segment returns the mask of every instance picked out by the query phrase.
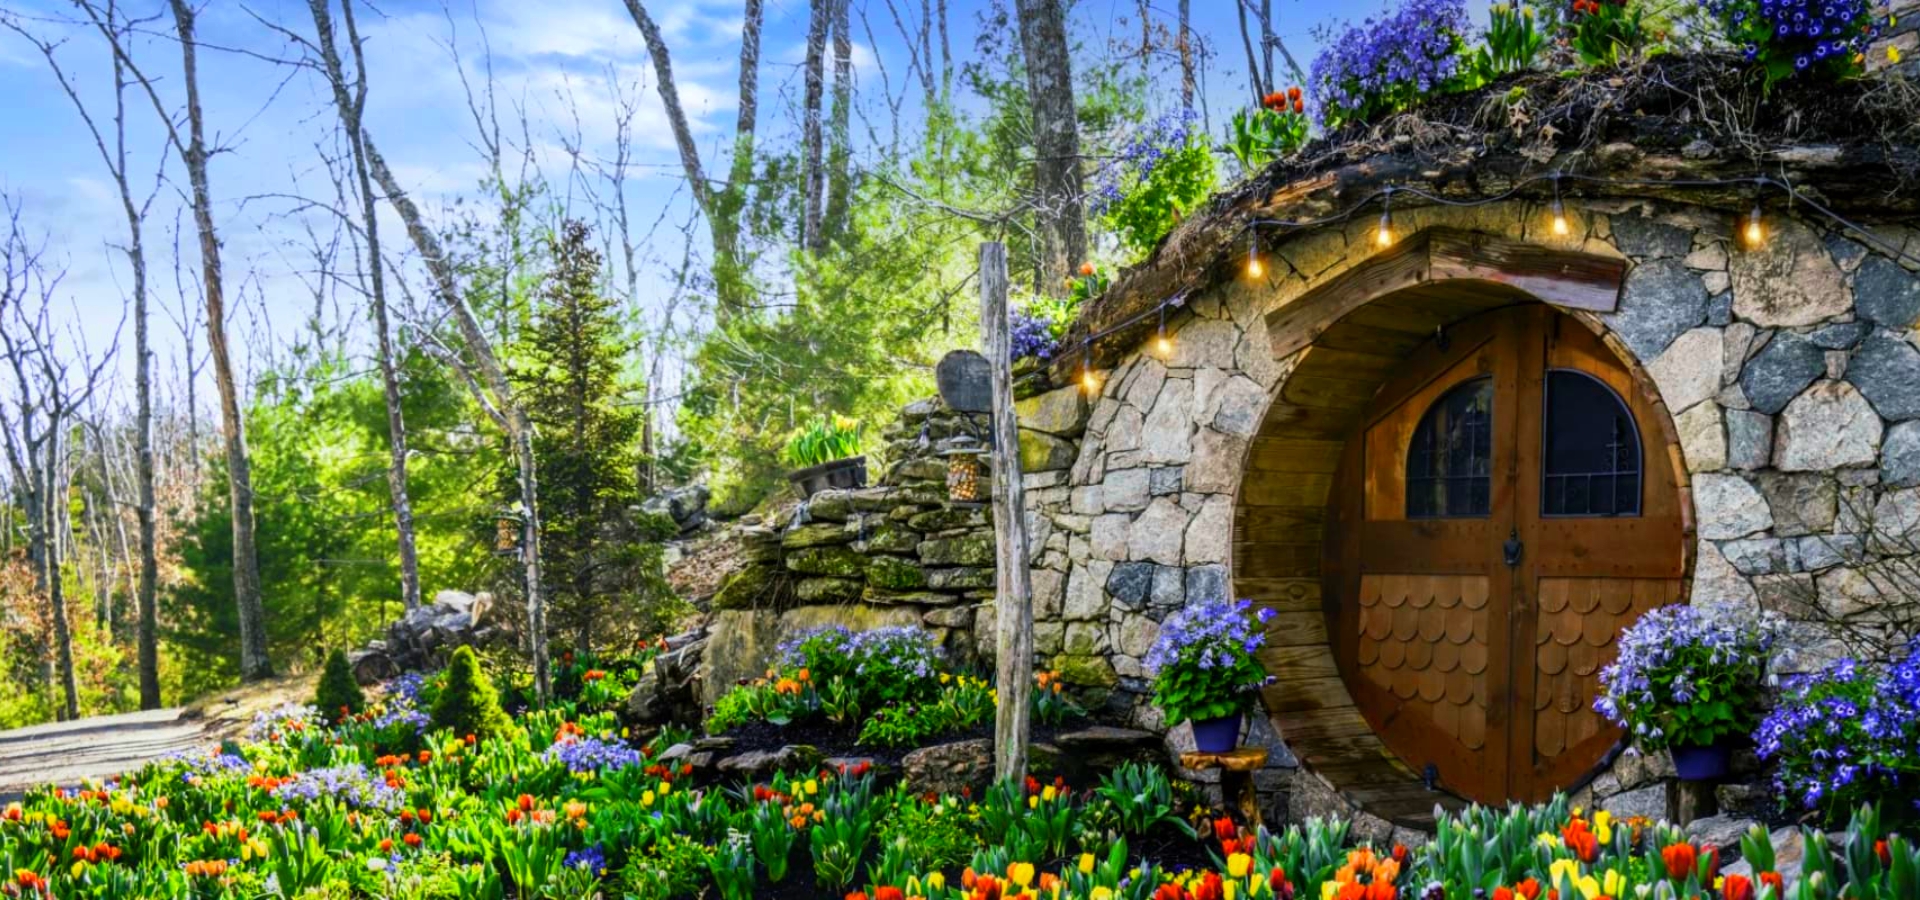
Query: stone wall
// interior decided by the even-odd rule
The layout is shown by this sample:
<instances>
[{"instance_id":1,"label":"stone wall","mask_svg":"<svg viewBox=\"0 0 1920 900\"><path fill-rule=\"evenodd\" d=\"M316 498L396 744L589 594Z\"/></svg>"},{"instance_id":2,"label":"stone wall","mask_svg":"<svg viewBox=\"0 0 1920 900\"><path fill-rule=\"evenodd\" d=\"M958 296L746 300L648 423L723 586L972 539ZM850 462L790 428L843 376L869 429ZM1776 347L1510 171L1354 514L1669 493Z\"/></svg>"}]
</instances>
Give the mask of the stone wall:
<instances>
[{"instance_id":1,"label":"stone wall","mask_svg":"<svg viewBox=\"0 0 1920 900\"><path fill-rule=\"evenodd\" d=\"M1892 24L1885 28L1879 40L1869 48L1866 54L1866 65L1869 71L1894 71L1910 77L1920 75L1920 0L1891 0L1883 5L1883 23L1890 20Z\"/></svg>"},{"instance_id":2,"label":"stone wall","mask_svg":"<svg viewBox=\"0 0 1920 900\"><path fill-rule=\"evenodd\" d=\"M1920 279L1899 262L1812 222L1770 215L1768 244L1756 253L1737 248L1731 216L1713 210L1639 202L1569 205L1573 235L1551 237L1540 205L1515 202L1474 208L1396 211L1401 234L1441 225L1627 259L1631 266L1617 311L1577 316L1649 377L1671 417L1697 519L1690 601L1777 610L1797 622L1794 643L1804 667L1842 650L1838 635L1867 629L1916 598L1910 574L1920 542L1920 356L1913 328L1920 315ZM1067 480L1029 495L1039 555L1034 574L1040 652L1080 684L1114 690L1115 702L1140 727L1161 728L1139 661L1168 612L1196 599L1233 596L1234 501L1253 436L1296 360L1272 358L1265 315L1372 255L1371 221L1304 232L1267 249L1268 276L1257 284L1240 277L1195 292L1184 311L1168 320L1174 348L1164 360L1136 350L1107 373ZM1298 815L1332 802L1323 784L1298 772L1281 735L1258 735L1277 752L1263 785ZM1596 780L1592 791L1615 792L1622 807L1664 805L1667 790L1655 764L1637 764ZM1920 234L1895 226L1880 234L1910 254L1920 252Z\"/></svg>"},{"instance_id":3,"label":"stone wall","mask_svg":"<svg viewBox=\"0 0 1920 900\"><path fill-rule=\"evenodd\" d=\"M812 628L839 624L857 630L890 625L920 625L935 633L958 659L978 659L990 651L995 590L994 533L988 505L949 503L942 443L958 434L987 436L987 416L956 413L934 398L909 405L883 432L885 469L867 489L824 491L800 506L763 519L749 517L736 528L752 562L712 598L701 693L708 704L738 680L760 675L780 642ZM1075 389L1048 391L1027 381L1029 397L1019 401L1021 457L1028 495L1044 498L1065 482L1085 419L1086 404Z\"/></svg>"}]
</instances>

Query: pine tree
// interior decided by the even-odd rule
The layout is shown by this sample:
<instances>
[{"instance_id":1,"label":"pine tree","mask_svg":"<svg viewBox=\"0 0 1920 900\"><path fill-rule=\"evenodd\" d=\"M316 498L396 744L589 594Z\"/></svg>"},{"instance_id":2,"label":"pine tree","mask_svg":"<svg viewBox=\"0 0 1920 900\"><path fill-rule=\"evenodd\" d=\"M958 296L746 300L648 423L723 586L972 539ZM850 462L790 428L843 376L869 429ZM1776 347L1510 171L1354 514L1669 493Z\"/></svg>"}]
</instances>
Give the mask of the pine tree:
<instances>
[{"instance_id":1,"label":"pine tree","mask_svg":"<svg viewBox=\"0 0 1920 900\"><path fill-rule=\"evenodd\" d=\"M572 634L577 646L610 645L658 631L677 604L664 582L659 541L670 535L656 522L632 510L643 499L639 484L639 442L644 419L641 408L628 400L639 392L625 376L625 360L635 343L613 299L600 292L602 259L585 224L567 220L551 241L551 266L541 290L540 301L515 378L536 427L536 454L542 506L541 539L549 593L549 621L554 634Z\"/></svg>"}]
</instances>

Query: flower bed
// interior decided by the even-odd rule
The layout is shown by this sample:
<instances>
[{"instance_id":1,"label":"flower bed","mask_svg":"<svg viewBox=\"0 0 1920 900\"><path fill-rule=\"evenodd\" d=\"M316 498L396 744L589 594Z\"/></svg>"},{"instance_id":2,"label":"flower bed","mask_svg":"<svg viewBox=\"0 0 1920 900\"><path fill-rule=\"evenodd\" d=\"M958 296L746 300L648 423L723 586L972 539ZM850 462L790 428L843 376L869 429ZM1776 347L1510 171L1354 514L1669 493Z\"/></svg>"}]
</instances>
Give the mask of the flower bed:
<instances>
[{"instance_id":1,"label":"flower bed","mask_svg":"<svg viewBox=\"0 0 1920 900\"><path fill-rule=\"evenodd\" d=\"M1150 766L1127 765L1087 789L1041 779L998 785L982 796L916 796L864 767L779 773L762 782L729 786L694 784L687 768L661 760L665 739L640 748L626 743L606 715L570 720L552 711L527 714L507 734L471 740L444 730L416 736L420 749L404 753L349 726L321 727L310 708L291 708L263 718L256 736L221 753L169 761L103 784L41 789L0 810L1 895L13 897L311 897L506 898L618 896L754 898L845 897L869 900L1237 900L1242 899L1397 900L1684 897L1706 900L1782 900L1765 835L1749 836L1741 849L1754 875L1721 872L1733 849L1699 846L1668 825L1569 809L1565 802L1443 818L1433 843L1418 849L1353 842L1344 823L1315 821L1276 832L1253 829L1194 805L1191 793ZM1912 898L1920 852L1865 813L1838 843L1811 834L1795 900ZM388 705L412 705L396 693Z\"/></svg>"},{"instance_id":2,"label":"flower bed","mask_svg":"<svg viewBox=\"0 0 1920 900\"><path fill-rule=\"evenodd\" d=\"M784 728L825 725L853 731L856 745L872 748L899 748L923 744L934 738L966 733L991 720L996 702L993 686L981 677L953 669L931 634L916 627L893 627L857 632L834 626L812 632L781 645L775 666L765 676L731 690L718 699L706 730L719 735L760 721ZM1061 692L1051 673L1040 673L1032 696L1037 720L1054 726L1083 714Z\"/></svg>"}]
</instances>

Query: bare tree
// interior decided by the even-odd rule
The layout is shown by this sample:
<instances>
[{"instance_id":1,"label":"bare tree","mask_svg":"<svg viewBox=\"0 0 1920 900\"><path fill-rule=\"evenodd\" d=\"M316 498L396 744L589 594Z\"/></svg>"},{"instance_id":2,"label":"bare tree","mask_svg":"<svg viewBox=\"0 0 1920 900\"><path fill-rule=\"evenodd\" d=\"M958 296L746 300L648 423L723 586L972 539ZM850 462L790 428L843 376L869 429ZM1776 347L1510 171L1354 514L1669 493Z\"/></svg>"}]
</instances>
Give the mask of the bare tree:
<instances>
[{"instance_id":1,"label":"bare tree","mask_svg":"<svg viewBox=\"0 0 1920 900\"><path fill-rule=\"evenodd\" d=\"M739 98L727 180L716 185L708 177L680 99L669 50L659 28L641 0L623 0L641 33L654 65L658 92L675 138L682 167L695 200L706 220L713 249L712 269L715 282L716 318L723 321L746 310L750 303L748 263L742 245L742 215L753 169L757 106L760 41L764 15L764 0L745 0L739 66Z\"/></svg>"},{"instance_id":2,"label":"bare tree","mask_svg":"<svg viewBox=\"0 0 1920 900\"><path fill-rule=\"evenodd\" d=\"M110 53L113 89L111 125L104 130L71 81L56 55L57 44L30 33L10 19L4 23L38 47L63 90L89 130L97 150L115 184L128 232L128 242L121 247L130 267L135 343L135 473L139 555L137 594L137 659L141 709L157 709L162 703L158 670L157 577L153 436L152 353L150 346L148 271L144 240L144 223L161 184L166 162L165 146L155 169L154 182L143 198L135 198L129 166L126 121L126 93L130 81L120 53ZM123 17L112 0L102 10L106 27L124 47L140 23Z\"/></svg>"},{"instance_id":3,"label":"bare tree","mask_svg":"<svg viewBox=\"0 0 1920 900\"><path fill-rule=\"evenodd\" d=\"M362 120L368 88L362 44L353 11L353 0L342 0L342 17L354 71L349 82L337 46L328 0L309 0L322 62L333 96L337 114L348 143L357 193L360 201L361 233L366 245L370 302L376 338L376 354L383 387L389 438L388 479L397 539L403 604L408 611L422 605L412 509L407 486L408 443L392 343L378 226L377 204L367 161Z\"/></svg>"},{"instance_id":4,"label":"bare tree","mask_svg":"<svg viewBox=\"0 0 1920 900\"><path fill-rule=\"evenodd\" d=\"M61 695L60 719L78 718L79 709L71 627L65 596L63 550L73 545L66 487L71 479L66 442L77 415L103 383L117 343L96 357L71 325L67 330L71 347L58 346L53 302L61 274L46 271L40 250L31 245L21 229L19 207L10 200L5 204L8 226L0 242L0 334L0 349L14 383L14 408L9 412L0 404L0 432L11 472L23 498L29 525L29 557L35 562L36 586L47 595ZM79 318L69 312L61 318L71 323Z\"/></svg>"},{"instance_id":5,"label":"bare tree","mask_svg":"<svg viewBox=\"0 0 1920 900\"><path fill-rule=\"evenodd\" d=\"M1020 32L1026 63L1036 156L1035 175L1040 242L1040 289L1057 293L1073 269L1087 254L1087 235L1082 202L1084 194L1079 137L1066 26L1060 0L1017 0Z\"/></svg>"},{"instance_id":6,"label":"bare tree","mask_svg":"<svg viewBox=\"0 0 1920 900\"><path fill-rule=\"evenodd\" d=\"M206 311L206 329L220 405L228 474L233 541L233 576L240 642L240 675L244 682L272 677L256 547L251 467L240 406L239 390L227 340L225 290L219 240L213 217L207 162L216 150L207 143L199 89L195 11L187 0L169 0L175 39L180 47L186 133L182 131L151 79L130 56L127 38L108 16L107 10L91 0L75 0L75 5L87 15L131 80L147 95L173 149L183 160L188 176L192 211L200 249L202 290Z\"/></svg>"}]
</instances>

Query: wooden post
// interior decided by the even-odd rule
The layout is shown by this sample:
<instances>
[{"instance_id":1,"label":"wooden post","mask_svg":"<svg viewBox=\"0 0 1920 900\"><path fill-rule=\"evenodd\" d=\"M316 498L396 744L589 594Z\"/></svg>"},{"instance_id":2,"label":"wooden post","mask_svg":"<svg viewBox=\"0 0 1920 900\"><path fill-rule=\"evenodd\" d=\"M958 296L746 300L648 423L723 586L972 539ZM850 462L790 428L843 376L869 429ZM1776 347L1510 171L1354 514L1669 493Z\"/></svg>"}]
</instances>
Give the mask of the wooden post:
<instances>
[{"instance_id":1,"label":"wooden post","mask_svg":"<svg viewBox=\"0 0 1920 900\"><path fill-rule=\"evenodd\" d=\"M991 370L992 412L992 508L996 542L996 686L998 701L995 726L996 778L1019 780L1025 778L1030 734L1030 694L1033 682L1033 617L1017 420L1013 406L1007 259L1004 244L987 241L980 246L981 324L985 354Z\"/></svg>"}]
</instances>

